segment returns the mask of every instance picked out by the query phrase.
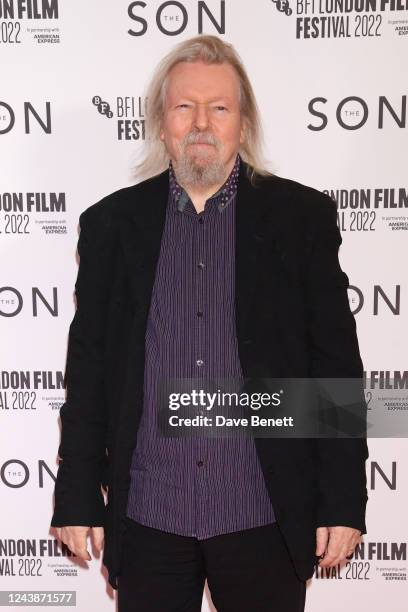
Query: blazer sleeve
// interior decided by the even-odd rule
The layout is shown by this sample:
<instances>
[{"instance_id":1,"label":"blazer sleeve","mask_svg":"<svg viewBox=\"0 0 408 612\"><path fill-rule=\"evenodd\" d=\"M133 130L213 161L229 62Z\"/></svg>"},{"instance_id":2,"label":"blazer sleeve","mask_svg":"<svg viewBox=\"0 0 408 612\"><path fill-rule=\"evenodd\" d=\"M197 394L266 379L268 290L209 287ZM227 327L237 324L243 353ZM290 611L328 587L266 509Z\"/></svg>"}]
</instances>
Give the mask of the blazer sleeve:
<instances>
[{"instance_id":1,"label":"blazer sleeve","mask_svg":"<svg viewBox=\"0 0 408 612\"><path fill-rule=\"evenodd\" d=\"M99 526L104 525L105 505L101 487L106 459L107 412L104 397L104 336L112 269L112 229L107 217L100 214L98 204L86 209L79 217L80 233L77 247L80 259L75 287L76 311L69 328L67 357L65 374L66 380L66 401L60 409L61 427L61 437L58 453L60 459L55 486L55 507L51 522L54 527L70 525Z\"/></svg>"},{"instance_id":2,"label":"blazer sleeve","mask_svg":"<svg viewBox=\"0 0 408 612\"><path fill-rule=\"evenodd\" d=\"M365 401L362 379L363 371L356 330L356 323L350 308L347 291L349 280L347 274L341 269L338 254L342 239L337 223L337 212L335 202L328 196L319 193L320 205L314 224L314 234L308 267L307 288L307 312L309 344L311 353L311 377L316 378L351 378L359 391L359 400L346 408L352 410L362 426L358 437L320 437L315 440L318 476L318 501L317 516L318 526L351 526L366 534L365 514L367 501L366 460L369 456L366 433L367 405ZM329 403L329 410L342 411L341 406Z\"/></svg>"}]
</instances>

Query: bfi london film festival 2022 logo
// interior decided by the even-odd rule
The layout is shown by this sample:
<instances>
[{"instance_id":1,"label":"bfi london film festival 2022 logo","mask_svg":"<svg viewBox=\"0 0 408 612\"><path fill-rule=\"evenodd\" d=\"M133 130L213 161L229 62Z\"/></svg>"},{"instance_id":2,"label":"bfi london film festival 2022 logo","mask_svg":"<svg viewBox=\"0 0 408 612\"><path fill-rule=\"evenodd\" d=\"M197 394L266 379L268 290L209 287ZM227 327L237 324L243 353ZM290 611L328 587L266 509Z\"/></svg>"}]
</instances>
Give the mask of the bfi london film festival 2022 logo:
<instances>
[{"instance_id":1,"label":"bfi london film festival 2022 logo","mask_svg":"<svg viewBox=\"0 0 408 612\"><path fill-rule=\"evenodd\" d=\"M408 21L407 17L408 5L408 0L271 0L278 12L283 16L295 18L295 39L358 38L365 38L380 37L384 35L408 36Z\"/></svg>"},{"instance_id":2,"label":"bfi london film festival 2022 logo","mask_svg":"<svg viewBox=\"0 0 408 612\"><path fill-rule=\"evenodd\" d=\"M66 192L12 191L3 190L0 194L0 235L14 239L19 235L27 236L39 229L46 236L58 236L67 234L67 221L65 215L67 211ZM14 131L30 136L38 130L48 135L52 135L52 109L51 102L46 101L43 106L35 105L28 101L22 102L21 107L14 107L6 101L0 99L0 137Z\"/></svg>"},{"instance_id":3,"label":"bfi london film festival 2022 logo","mask_svg":"<svg viewBox=\"0 0 408 612\"><path fill-rule=\"evenodd\" d=\"M123 97L117 96L113 105L109 101L104 100L101 96L97 95L92 98L92 104L100 115L106 119L114 119L116 136L119 141L126 141L145 140L146 136L145 131L145 116L147 99L142 97L127 96Z\"/></svg>"},{"instance_id":4,"label":"bfi london film festival 2022 logo","mask_svg":"<svg viewBox=\"0 0 408 612\"><path fill-rule=\"evenodd\" d=\"M390 371L388 370L371 370L364 373L363 379L364 393L367 406L367 430L371 437L404 438L408 438L408 370L398 370Z\"/></svg>"},{"instance_id":5,"label":"bfi london film festival 2022 logo","mask_svg":"<svg viewBox=\"0 0 408 612\"><path fill-rule=\"evenodd\" d=\"M59 7L58 0L0 0L0 44L12 45L24 43L28 40L38 44L56 44L60 43L60 29L54 24L58 24L59 18Z\"/></svg>"},{"instance_id":6,"label":"bfi london film festival 2022 logo","mask_svg":"<svg viewBox=\"0 0 408 612\"><path fill-rule=\"evenodd\" d=\"M408 191L406 187L378 187L374 188L364 187L350 188L339 188L324 189L323 192L329 195L337 204L338 226L342 232L372 232L378 229L379 223L388 230L396 232L408 230Z\"/></svg>"},{"instance_id":7,"label":"bfi london film festival 2022 logo","mask_svg":"<svg viewBox=\"0 0 408 612\"><path fill-rule=\"evenodd\" d=\"M372 232L380 228L395 232L408 232L408 188L402 185L382 185L374 187L366 186L324 188L323 192L327 194L336 202L338 214L338 225L342 232ZM307 101L307 108L312 120L305 126L307 130L318 133L334 123L338 129L348 132L371 130L392 131L407 130L407 95L389 97L381 94L377 99L367 100L357 95L350 95L338 101L329 100L323 96L317 96Z\"/></svg>"},{"instance_id":8,"label":"bfi london film festival 2022 logo","mask_svg":"<svg viewBox=\"0 0 408 612\"><path fill-rule=\"evenodd\" d=\"M0 415L4 417L23 413L38 414L43 410L59 411L65 400L65 387L64 374L62 371L18 370L0 370Z\"/></svg>"}]
</instances>

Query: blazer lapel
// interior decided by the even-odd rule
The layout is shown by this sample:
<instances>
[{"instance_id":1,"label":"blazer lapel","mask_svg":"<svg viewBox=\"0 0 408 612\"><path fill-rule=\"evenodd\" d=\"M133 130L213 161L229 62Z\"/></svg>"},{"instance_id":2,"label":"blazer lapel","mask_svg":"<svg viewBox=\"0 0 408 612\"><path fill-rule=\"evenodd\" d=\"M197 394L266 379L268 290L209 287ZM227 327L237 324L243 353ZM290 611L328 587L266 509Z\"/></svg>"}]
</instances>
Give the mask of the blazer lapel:
<instances>
[{"instance_id":1,"label":"blazer lapel","mask_svg":"<svg viewBox=\"0 0 408 612\"><path fill-rule=\"evenodd\" d=\"M129 202L130 208L123 217L120 229L120 236L129 283L130 293L134 315L146 316L149 308L157 261L159 256L162 234L164 227L168 195L168 169L160 174L135 187L134 194L134 201Z\"/></svg>"},{"instance_id":2,"label":"blazer lapel","mask_svg":"<svg viewBox=\"0 0 408 612\"><path fill-rule=\"evenodd\" d=\"M277 187L279 181L278 177L268 178L267 183L263 179L259 179L256 186L252 185L247 174L248 165L242 162L240 172L236 205L236 264L235 271L236 293L235 301L236 311L236 328L239 345L246 340L248 321L252 303L255 298L254 294L258 277L265 265L272 271L278 269L285 274L283 259L282 248L285 241L281 238L283 225L281 216L280 198L276 197L278 192ZM267 256L269 261L262 261L263 254Z\"/></svg>"}]
</instances>

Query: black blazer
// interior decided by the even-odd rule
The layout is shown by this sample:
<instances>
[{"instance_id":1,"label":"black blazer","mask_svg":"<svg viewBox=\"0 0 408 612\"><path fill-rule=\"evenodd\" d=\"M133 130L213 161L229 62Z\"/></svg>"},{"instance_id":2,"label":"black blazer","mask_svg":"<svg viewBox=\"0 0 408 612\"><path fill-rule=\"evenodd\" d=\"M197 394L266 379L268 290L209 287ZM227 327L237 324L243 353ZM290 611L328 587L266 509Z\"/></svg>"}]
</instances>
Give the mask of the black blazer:
<instances>
[{"instance_id":1,"label":"black blazer","mask_svg":"<svg viewBox=\"0 0 408 612\"><path fill-rule=\"evenodd\" d=\"M76 286L77 310L70 326L66 370L67 398L60 411L62 427L59 453L60 459L55 488L55 508L51 523L53 527L70 525L105 526L103 562L109 573L109 582L116 590L120 564L131 459L142 409L144 364L144 338L168 195L168 170L152 178L109 195L81 213L78 247L80 261ZM255 186L248 178L249 165L242 163L240 172L236 210L236 329L241 366L245 377L363 377L354 317L350 310L347 292L349 281L339 264L338 249L342 241L337 222L335 202L315 189L282 177L259 178ZM312 577L315 561L315 531L318 526L345 525L366 533L365 512L367 497L365 462L368 456L366 436L357 438L319 439L308 438L286 439L255 438L257 452L278 522L301 580ZM105 506L101 485L108 488L108 502Z\"/></svg>"}]
</instances>

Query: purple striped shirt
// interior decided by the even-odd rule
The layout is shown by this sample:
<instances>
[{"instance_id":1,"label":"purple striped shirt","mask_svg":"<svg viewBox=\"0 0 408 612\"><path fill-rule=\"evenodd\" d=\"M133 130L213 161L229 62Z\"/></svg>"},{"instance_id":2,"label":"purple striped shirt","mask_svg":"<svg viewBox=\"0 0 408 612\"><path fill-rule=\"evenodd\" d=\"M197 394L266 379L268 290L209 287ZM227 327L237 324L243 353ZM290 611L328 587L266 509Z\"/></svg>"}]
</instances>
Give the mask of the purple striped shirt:
<instances>
[{"instance_id":1,"label":"purple striped shirt","mask_svg":"<svg viewBox=\"0 0 408 612\"><path fill-rule=\"evenodd\" d=\"M225 183L205 204L204 210L198 214L187 194L177 182L171 162L169 168L169 194L164 228L147 324L145 342L144 405L131 465L127 516L147 526L169 532L201 539L275 522L273 507L269 497L252 437L164 437L157 429L157 401L160 381L173 378L200 379L215 377L244 380L239 360L235 324L235 208L240 160L238 154L234 167Z\"/></svg>"}]
</instances>

